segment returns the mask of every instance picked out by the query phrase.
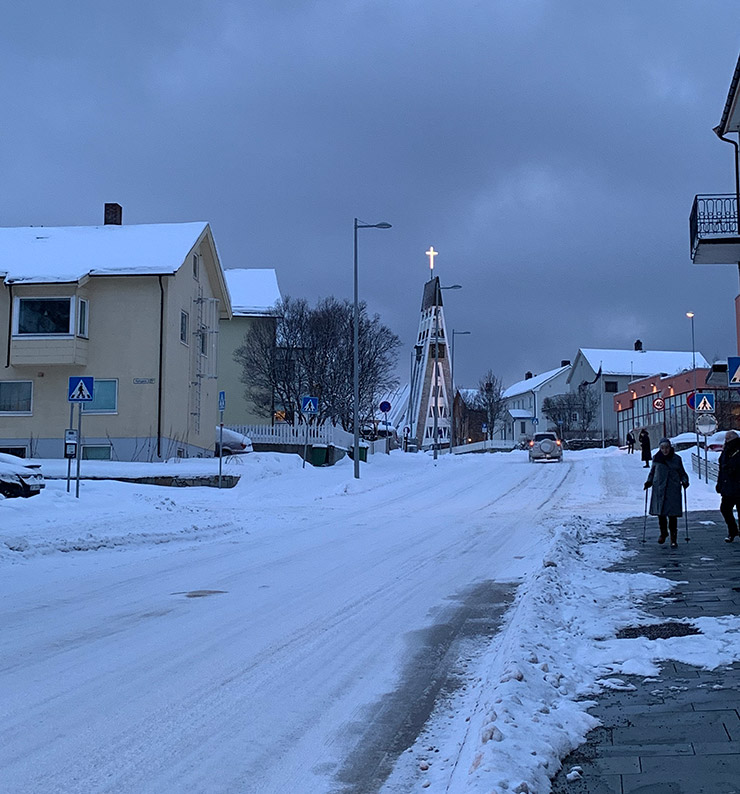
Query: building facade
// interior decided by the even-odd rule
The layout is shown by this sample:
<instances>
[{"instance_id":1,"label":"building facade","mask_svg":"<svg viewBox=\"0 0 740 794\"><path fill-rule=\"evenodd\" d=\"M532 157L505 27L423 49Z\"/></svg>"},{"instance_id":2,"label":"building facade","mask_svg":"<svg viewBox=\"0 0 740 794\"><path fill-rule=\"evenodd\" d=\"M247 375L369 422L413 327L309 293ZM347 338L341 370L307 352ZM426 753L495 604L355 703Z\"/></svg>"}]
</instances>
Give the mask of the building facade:
<instances>
[{"instance_id":1,"label":"building facade","mask_svg":"<svg viewBox=\"0 0 740 794\"><path fill-rule=\"evenodd\" d=\"M106 224L92 227L37 227L0 229L0 246L7 264L0 269L0 344L5 360L0 376L0 448L31 457L62 458L65 427L70 427L69 378L83 375L94 377L94 400L83 405L82 455L87 459L151 460L213 454L217 413L216 367L219 320L231 317L228 293L210 227L206 222L123 226L119 205L106 205Z\"/></svg>"}]
</instances>

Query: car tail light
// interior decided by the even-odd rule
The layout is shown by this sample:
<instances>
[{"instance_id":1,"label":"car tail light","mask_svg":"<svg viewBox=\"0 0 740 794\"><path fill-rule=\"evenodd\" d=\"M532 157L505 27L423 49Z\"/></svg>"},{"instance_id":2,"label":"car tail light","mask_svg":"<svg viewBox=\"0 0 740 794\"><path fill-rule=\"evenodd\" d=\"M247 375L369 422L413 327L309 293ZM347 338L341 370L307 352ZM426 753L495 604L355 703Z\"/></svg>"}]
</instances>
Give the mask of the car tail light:
<instances>
[{"instance_id":1,"label":"car tail light","mask_svg":"<svg viewBox=\"0 0 740 794\"><path fill-rule=\"evenodd\" d=\"M556 442L556 443L559 447L561 444L561 440L557 439Z\"/></svg>"},{"instance_id":2,"label":"car tail light","mask_svg":"<svg viewBox=\"0 0 740 794\"><path fill-rule=\"evenodd\" d=\"M529 445L531 447L535 446L534 445L534 441L532 440L530 440Z\"/></svg>"}]
</instances>

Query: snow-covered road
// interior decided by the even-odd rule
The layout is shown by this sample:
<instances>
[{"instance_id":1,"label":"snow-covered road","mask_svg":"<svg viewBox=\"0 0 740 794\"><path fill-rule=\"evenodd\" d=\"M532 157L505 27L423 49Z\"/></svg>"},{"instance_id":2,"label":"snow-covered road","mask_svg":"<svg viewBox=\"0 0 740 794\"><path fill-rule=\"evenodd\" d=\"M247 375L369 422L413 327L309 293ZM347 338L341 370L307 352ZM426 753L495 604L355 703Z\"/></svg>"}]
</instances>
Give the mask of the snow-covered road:
<instances>
[{"instance_id":1,"label":"snow-covered road","mask_svg":"<svg viewBox=\"0 0 740 794\"><path fill-rule=\"evenodd\" d=\"M442 458L436 466L426 457L398 453L365 466L360 482L352 480L350 462L329 469L301 470L295 460L255 454L242 466L242 481L234 490L172 489L100 482L84 483L82 500L73 500L56 481L37 499L0 502L2 596L0 603L0 787L7 792L327 792L344 790L338 773L364 752L359 730L375 702L399 686L399 676L414 651L414 633L446 619L451 600L480 582L518 583L540 568L558 526L575 515L634 514L642 510L639 462L620 453L568 455L564 464L529 465L523 453ZM355 778L352 791L365 790Z\"/></svg>"}]
</instances>

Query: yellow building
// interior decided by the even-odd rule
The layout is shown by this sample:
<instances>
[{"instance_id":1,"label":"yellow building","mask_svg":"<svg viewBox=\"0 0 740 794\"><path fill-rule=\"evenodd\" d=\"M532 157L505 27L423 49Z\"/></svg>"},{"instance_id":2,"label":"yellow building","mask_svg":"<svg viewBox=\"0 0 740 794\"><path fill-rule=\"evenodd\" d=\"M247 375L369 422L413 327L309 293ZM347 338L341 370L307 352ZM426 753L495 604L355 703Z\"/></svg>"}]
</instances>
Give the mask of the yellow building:
<instances>
[{"instance_id":1,"label":"yellow building","mask_svg":"<svg viewBox=\"0 0 740 794\"><path fill-rule=\"evenodd\" d=\"M106 203L105 225L89 227L29 227L0 229L0 279L0 348L4 362L0 374L0 450L32 457L62 457L64 431L70 424L69 377L94 376L94 400L83 405L82 457L142 461L213 454L217 416L218 320L232 317L229 297L210 227L204 222L123 226L121 206Z\"/></svg>"}]
</instances>

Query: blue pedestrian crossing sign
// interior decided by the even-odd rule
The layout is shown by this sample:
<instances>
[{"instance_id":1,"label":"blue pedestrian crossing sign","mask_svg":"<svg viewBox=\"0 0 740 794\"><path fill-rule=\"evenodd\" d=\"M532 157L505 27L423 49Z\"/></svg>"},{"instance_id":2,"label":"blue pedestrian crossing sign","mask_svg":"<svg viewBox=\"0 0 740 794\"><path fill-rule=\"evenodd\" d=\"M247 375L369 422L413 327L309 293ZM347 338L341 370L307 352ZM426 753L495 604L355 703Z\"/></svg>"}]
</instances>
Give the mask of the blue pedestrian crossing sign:
<instances>
[{"instance_id":1,"label":"blue pedestrian crossing sign","mask_svg":"<svg viewBox=\"0 0 740 794\"><path fill-rule=\"evenodd\" d=\"M714 393L705 393L697 392L695 400L695 411L700 412L713 413L715 409L715 397Z\"/></svg>"},{"instance_id":2,"label":"blue pedestrian crossing sign","mask_svg":"<svg viewBox=\"0 0 740 794\"><path fill-rule=\"evenodd\" d=\"M226 396L225 391L219 391L218 409L220 413L221 412L225 411L226 401Z\"/></svg>"},{"instance_id":3,"label":"blue pedestrian crossing sign","mask_svg":"<svg viewBox=\"0 0 740 794\"><path fill-rule=\"evenodd\" d=\"M740 388L740 357L728 357L728 384L730 388Z\"/></svg>"},{"instance_id":4,"label":"blue pedestrian crossing sign","mask_svg":"<svg viewBox=\"0 0 740 794\"><path fill-rule=\"evenodd\" d=\"M68 394L68 402L89 402L93 400L94 388L94 377L88 376L74 376L69 377Z\"/></svg>"},{"instance_id":5,"label":"blue pedestrian crossing sign","mask_svg":"<svg viewBox=\"0 0 740 794\"><path fill-rule=\"evenodd\" d=\"M306 396L301 397L301 409L302 413L307 414L318 414L318 397Z\"/></svg>"}]
</instances>

